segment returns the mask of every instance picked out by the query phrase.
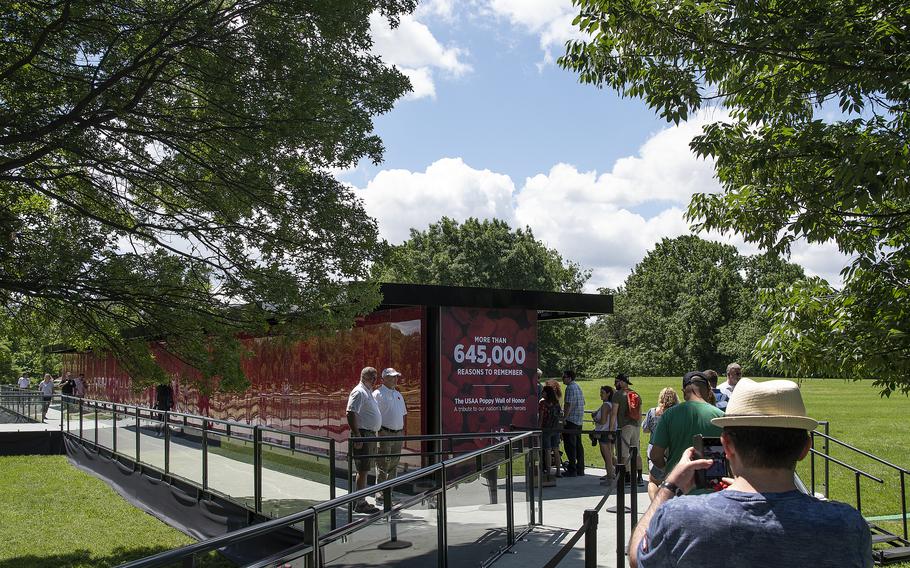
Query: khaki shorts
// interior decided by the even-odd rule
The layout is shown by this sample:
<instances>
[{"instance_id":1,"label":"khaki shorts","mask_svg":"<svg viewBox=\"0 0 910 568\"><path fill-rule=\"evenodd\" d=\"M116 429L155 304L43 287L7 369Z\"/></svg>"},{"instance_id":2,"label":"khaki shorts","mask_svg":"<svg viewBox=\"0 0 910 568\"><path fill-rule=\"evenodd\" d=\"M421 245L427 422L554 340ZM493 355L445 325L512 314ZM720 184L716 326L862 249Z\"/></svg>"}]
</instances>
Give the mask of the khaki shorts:
<instances>
[{"instance_id":1,"label":"khaki shorts","mask_svg":"<svg viewBox=\"0 0 910 568\"><path fill-rule=\"evenodd\" d=\"M640 428L636 425L626 425L621 428L620 433L619 454L621 463L625 463L628 459L630 452L630 448L634 447L637 448L639 457L641 455L640 446Z\"/></svg>"},{"instance_id":2,"label":"khaki shorts","mask_svg":"<svg viewBox=\"0 0 910 568\"><path fill-rule=\"evenodd\" d=\"M354 460L356 471L361 472L369 472L373 467L375 459L373 456L378 453L378 438L377 441L363 442L359 448L352 446L351 450ZM359 429L359 437L363 438L370 437L376 438L378 432L367 430Z\"/></svg>"},{"instance_id":3,"label":"khaki shorts","mask_svg":"<svg viewBox=\"0 0 910 568\"><path fill-rule=\"evenodd\" d=\"M388 441L381 439L385 436L390 436L397 437L402 435L402 431L392 432L384 430L380 430L379 434L380 438L379 445L379 454L387 457L381 457L377 458L377 465L378 473L377 482L381 482L391 478L396 477L397 469L400 459L403 443L401 440L393 441Z\"/></svg>"}]
</instances>

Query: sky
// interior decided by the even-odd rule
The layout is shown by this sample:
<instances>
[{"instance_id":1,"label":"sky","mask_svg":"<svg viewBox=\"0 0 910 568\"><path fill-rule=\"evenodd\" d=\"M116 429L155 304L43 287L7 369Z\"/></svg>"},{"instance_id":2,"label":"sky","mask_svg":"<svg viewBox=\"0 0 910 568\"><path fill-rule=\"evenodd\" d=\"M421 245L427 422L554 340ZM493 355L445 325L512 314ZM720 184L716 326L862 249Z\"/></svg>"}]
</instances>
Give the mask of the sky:
<instances>
[{"instance_id":1,"label":"sky","mask_svg":"<svg viewBox=\"0 0 910 568\"><path fill-rule=\"evenodd\" d=\"M570 0L423 0L414 13L403 17L395 30L378 14L370 20L375 52L408 76L414 88L387 114L376 118L375 127L385 146L384 160L380 165L364 162L334 175L354 188L369 214L377 220L381 236L396 245L407 239L411 228L422 230L445 215L461 222L469 217L505 219L513 228L529 226L540 241L593 273L586 289L621 286L634 267L662 238L691 233L683 215L692 194L720 191L711 162L693 156L687 145L705 124L725 118L723 109L706 109L679 126L664 122L639 99L622 99L614 91L579 84L575 75L555 64L567 40L580 37L570 24L574 15ZM795 244L790 260L803 266L808 273L838 284L845 259L833 245ZM760 251L735 235L701 234L703 238L734 244L744 255Z\"/></svg>"}]
</instances>

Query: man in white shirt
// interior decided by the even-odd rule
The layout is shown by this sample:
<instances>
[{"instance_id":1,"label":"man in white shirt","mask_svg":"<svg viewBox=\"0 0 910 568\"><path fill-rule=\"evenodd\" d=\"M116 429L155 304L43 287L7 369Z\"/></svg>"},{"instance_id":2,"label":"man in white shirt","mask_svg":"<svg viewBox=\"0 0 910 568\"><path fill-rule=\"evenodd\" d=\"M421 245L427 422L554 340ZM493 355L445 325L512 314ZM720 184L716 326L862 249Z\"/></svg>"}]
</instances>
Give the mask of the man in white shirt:
<instances>
[{"instance_id":1,"label":"man in white shirt","mask_svg":"<svg viewBox=\"0 0 910 568\"><path fill-rule=\"evenodd\" d=\"M27 373L24 373L18 380L17 384L20 389L26 389L30 388L30 379Z\"/></svg>"},{"instance_id":2,"label":"man in white shirt","mask_svg":"<svg viewBox=\"0 0 910 568\"><path fill-rule=\"evenodd\" d=\"M385 368L381 375L383 383L379 388L373 391L372 395L379 407L381 418L380 438L385 437L399 437L403 435L405 417L407 413L405 402L401 394L396 388L398 377L402 375L393 368ZM396 476L403 441L384 441L380 440L378 453L383 457L378 458L377 462L378 476L376 480L380 483ZM382 499L381 493L376 502L381 503Z\"/></svg>"},{"instance_id":3,"label":"man in white shirt","mask_svg":"<svg viewBox=\"0 0 910 568\"><path fill-rule=\"evenodd\" d=\"M377 370L372 367L364 367L361 372L360 380L351 392L347 403L346 416L352 437L373 438L377 437L381 424L381 417L378 405L372 395L373 387L377 378ZM378 452L378 443L372 442L354 442L349 449L355 458L354 463L357 471L356 484L356 490L366 489L368 472L372 469L373 461L372 456ZM377 508L369 504L364 498L353 505L355 512L372 514L378 512Z\"/></svg>"},{"instance_id":4,"label":"man in white shirt","mask_svg":"<svg viewBox=\"0 0 910 568\"><path fill-rule=\"evenodd\" d=\"M734 362L728 365L726 374L727 380L717 386L717 389L726 396L728 401L731 397L736 385L742 377L742 369L740 365Z\"/></svg>"}]
</instances>

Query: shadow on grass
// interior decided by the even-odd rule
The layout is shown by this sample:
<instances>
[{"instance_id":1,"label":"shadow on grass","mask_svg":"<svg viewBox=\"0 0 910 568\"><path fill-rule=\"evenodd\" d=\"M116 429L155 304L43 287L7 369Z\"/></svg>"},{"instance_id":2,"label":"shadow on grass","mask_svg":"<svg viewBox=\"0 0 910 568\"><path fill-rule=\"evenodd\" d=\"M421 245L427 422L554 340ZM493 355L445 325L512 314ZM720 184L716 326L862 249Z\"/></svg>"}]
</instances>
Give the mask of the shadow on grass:
<instances>
[{"instance_id":1,"label":"shadow on grass","mask_svg":"<svg viewBox=\"0 0 910 568\"><path fill-rule=\"evenodd\" d=\"M142 547L144 548L116 549L109 555L95 555L87 550L78 550L68 553L39 556L31 554L8 558L0 559L0 568L101 568L114 567L124 563L169 550L167 547ZM214 552L202 558L197 559L196 566L207 568L235 568L236 565ZM177 568L183 565L179 562L175 562L172 566Z\"/></svg>"}]
</instances>

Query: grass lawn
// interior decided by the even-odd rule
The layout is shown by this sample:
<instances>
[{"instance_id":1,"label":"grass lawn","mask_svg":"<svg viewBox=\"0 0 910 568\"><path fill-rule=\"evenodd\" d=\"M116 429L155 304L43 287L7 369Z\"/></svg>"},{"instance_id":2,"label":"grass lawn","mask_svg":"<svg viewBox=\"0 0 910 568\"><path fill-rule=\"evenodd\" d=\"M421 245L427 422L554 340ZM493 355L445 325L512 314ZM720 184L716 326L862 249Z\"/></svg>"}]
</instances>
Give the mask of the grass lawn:
<instances>
[{"instance_id":1,"label":"grass lawn","mask_svg":"<svg viewBox=\"0 0 910 568\"><path fill-rule=\"evenodd\" d=\"M108 567L195 542L191 538L126 502L104 482L71 466L64 456L25 456L21 457L0 457L0 513L5 529L0 544L0 568L15 568ZM200 564L209 567L228 567L234 565L218 556L211 556Z\"/></svg>"},{"instance_id":2,"label":"grass lawn","mask_svg":"<svg viewBox=\"0 0 910 568\"><path fill-rule=\"evenodd\" d=\"M830 435L899 466L910 469L910 444L905 428L910 427L910 398L895 393L889 398L882 398L870 381L846 381L838 379L801 379L800 384L808 414L815 419L830 422ZM844 448L832 444L830 453L833 457L884 480L884 486L865 478L861 480L861 510L864 516L900 515L901 511L900 496L900 477L896 471ZM658 394L663 387L670 386L681 392L681 377L632 377L633 387L642 397L644 410L656 406ZM830 466L830 498L856 506L854 473L832 462ZM600 380L580 380L588 411L596 409L599 403L599 387L605 384L612 386L612 379ZM584 436L585 458L586 464L604 467L598 448L592 446ZM816 458L816 491L823 492L823 459ZM810 476L809 457L798 466L800 476L808 487ZM902 532L901 522L897 521L875 521L898 535ZM646 451L649 435L641 433L642 452ZM822 439L816 438L816 449L822 450ZM910 475L905 480L910 491ZM910 567L910 563L900 565Z\"/></svg>"}]
</instances>

